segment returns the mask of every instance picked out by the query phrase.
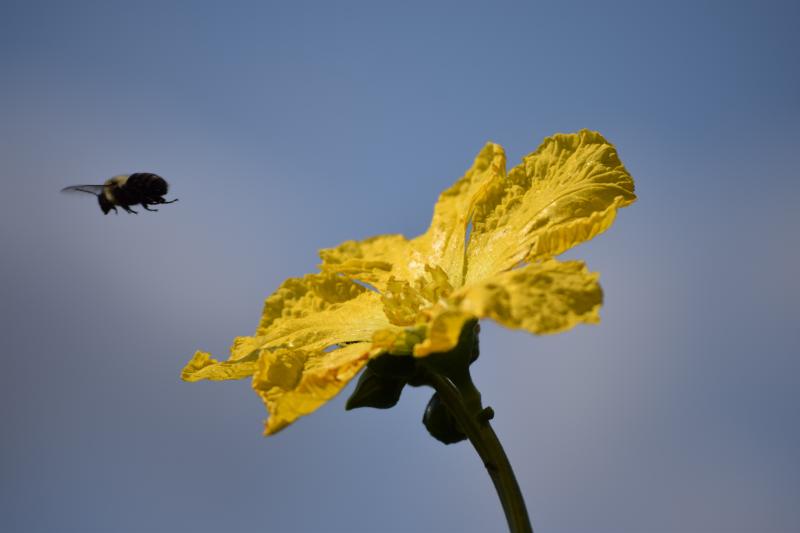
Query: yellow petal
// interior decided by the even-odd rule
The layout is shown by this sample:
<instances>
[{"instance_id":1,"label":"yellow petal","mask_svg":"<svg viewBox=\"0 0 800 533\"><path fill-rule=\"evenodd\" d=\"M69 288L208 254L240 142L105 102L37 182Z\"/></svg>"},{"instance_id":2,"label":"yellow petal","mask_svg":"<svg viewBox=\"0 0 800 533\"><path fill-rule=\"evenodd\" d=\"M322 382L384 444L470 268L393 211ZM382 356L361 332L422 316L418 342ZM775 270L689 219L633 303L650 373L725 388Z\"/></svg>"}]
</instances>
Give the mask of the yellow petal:
<instances>
[{"instance_id":1,"label":"yellow petal","mask_svg":"<svg viewBox=\"0 0 800 533\"><path fill-rule=\"evenodd\" d=\"M401 328L394 327L376 331L373 336L372 343L373 353L377 355L381 353L386 352L396 355L407 355L412 354L416 345L424 341L426 337L428 329L426 325L418 325L416 326Z\"/></svg>"},{"instance_id":2,"label":"yellow petal","mask_svg":"<svg viewBox=\"0 0 800 533\"><path fill-rule=\"evenodd\" d=\"M453 296L451 305L468 315L491 318L507 327L523 329L536 334L556 333L570 329L579 323L599 323L599 311L603 297L597 273L590 273L581 261L560 262L552 259L496 275L477 284L466 287Z\"/></svg>"},{"instance_id":3,"label":"yellow petal","mask_svg":"<svg viewBox=\"0 0 800 533\"><path fill-rule=\"evenodd\" d=\"M384 313L380 295L361 286L347 278L338 275L322 273L287 279L275 293L266 299L261 320L254 337L238 337L232 346L230 359L222 363L199 351L182 372L182 378L190 382L202 379L236 379L252 375L258 358L265 350L270 351L280 348L301 349L314 352L345 343L371 341L374 331L392 327Z\"/></svg>"},{"instance_id":4,"label":"yellow petal","mask_svg":"<svg viewBox=\"0 0 800 533\"><path fill-rule=\"evenodd\" d=\"M431 223L427 232L412 241L414 248L421 253L424 264L441 267L449 277L449 282L455 287L461 286L464 272L465 238L475 202L481 196L488 185L502 179L505 175L505 154L501 146L489 142L479 153L470 169L452 186L441 194L435 206Z\"/></svg>"},{"instance_id":5,"label":"yellow petal","mask_svg":"<svg viewBox=\"0 0 800 533\"><path fill-rule=\"evenodd\" d=\"M339 273L371 285L381 291L385 290L386 284L391 277L409 281L415 278L417 274L413 270L422 271L422 263L416 268L413 260L415 254L410 242L400 234L375 236L362 241L347 241L334 248L320 250L319 254L323 262L319 268L324 272Z\"/></svg>"},{"instance_id":6,"label":"yellow petal","mask_svg":"<svg viewBox=\"0 0 800 533\"><path fill-rule=\"evenodd\" d=\"M181 375L182 380L191 382L206 379L216 380L235 379L239 379L246 377L254 372L255 368L251 369L250 374L238 375L236 371L240 366L222 363L213 358L206 352L197 351L193 357L182 370ZM255 361L253 361L253 367L255 367Z\"/></svg>"},{"instance_id":7,"label":"yellow petal","mask_svg":"<svg viewBox=\"0 0 800 533\"><path fill-rule=\"evenodd\" d=\"M457 346L460 335L465 323L475 319L475 315L459 309L447 309L433 316L432 320L428 329L427 336L424 341L414 346L413 353L417 357L421 357L436 353L448 352Z\"/></svg>"},{"instance_id":8,"label":"yellow petal","mask_svg":"<svg viewBox=\"0 0 800 533\"><path fill-rule=\"evenodd\" d=\"M258 363L258 368L253 377L252 386L264 402L270 414L265 426L265 435L271 435L286 427L298 418L314 411L337 394L361 369L369 359L371 351L371 342L349 344L330 352L280 348L273 351L264 351Z\"/></svg>"},{"instance_id":9,"label":"yellow petal","mask_svg":"<svg viewBox=\"0 0 800 533\"><path fill-rule=\"evenodd\" d=\"M476 157L471 168L452 186L441 194L435 207L431 223L426 233L408 242L402 235L386 235L373 237L362 241L348 241L335 248L321 250L320 255L323 261L320 267L323 271L341 273L363 282L371 284L383 292L390 277L411 283L425 275L426 267L440 267L447 275L452 286L461 286L463 276L465 236L474 203L486 186L505 174L505 153L499 145L488 143Z\"/></svg>"},{"instance_id":10,"label":"yellow petal","mask_svg":"<svg viewBox=\"0 0 800 533\"><path fill-rule=\"evenodd\" d=\"M316 350L343 343L370 340L374 331L390 325L384 313L380 295L359 285L348 278L334 274L322 273L287 279L276 292L265 301L263 314L256 335L262 347L274 348L283 347Z\"/></svg>"},{"instance_id":11,"label":"yellow petal","mask_svg":"<svg viewBox=\"0 0 800 533\"><path fill-rule=\"evenodd\" d=\"M619 160L615 148L598 133L584 130L574 134L559 134L546 139L536 151L523 159L523 163L511 171L506 178L495 180L474 207L473 226L467 252L467 284L514 267L524 260L532 261L557 255L571 247L592 238L609 227L614 220L617 208L627 206L635 200L633 180Z\"/></svg>"},{"instance_id":12,"label":"yellow petal","mask_svg":"<svg viewBox=\"0 0 800 533\"><path fill-rule=\"evenodd\" d=\"M197 351L192 359L183 369L181 375L182 380L192 382L205 379L212 380L225 380L242 379L253 375L256 369L258 354L258 345L253 337L236 337L230 350L231 355L228 361L220 362L212 358L208 353Z\"/></svg>"}]
</instances>

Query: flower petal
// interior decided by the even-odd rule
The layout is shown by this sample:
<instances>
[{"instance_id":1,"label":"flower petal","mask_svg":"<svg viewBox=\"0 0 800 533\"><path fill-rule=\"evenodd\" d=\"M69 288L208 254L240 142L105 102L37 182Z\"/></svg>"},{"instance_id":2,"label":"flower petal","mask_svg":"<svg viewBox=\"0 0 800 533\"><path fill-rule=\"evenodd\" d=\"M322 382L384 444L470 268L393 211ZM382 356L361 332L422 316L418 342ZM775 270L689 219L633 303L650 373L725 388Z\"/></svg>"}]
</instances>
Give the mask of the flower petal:
<instances>
[{"instance_id":1,"label":"flower petal","mask_svg":"<svg viewBox=\"0 0 800 533\"><path fill-rule=\"evenodd\" d=\"M559 134L546 139L537 150L523 159L523 163L512 170L505 179L496 179L474 206L473 226L467 251L467 284L516 266L523 261L532 261L557 255L571 247L590 239L607 229L614 220L617 208L627 206L635 200L633 180L619 160L615 148L596 132L583 130L574 134Z\"/></svg>"},{"instance_id":2,"label":"flower petal","mask_svg":"<svg viewBox=\"0 0 800 533\"><path fill-rule=\"evenodd\" d=\"M442 353L447 352L453 349L457 346L462 329L467 322L476 318L476 315L464 311L459 309L448 309L434 315L429 326L426 337L423 342L415 345L413 349L413 355L417 357L427 356L434 353Z\"/></svg>"},{"instance_id":3,"label":"flower petal","mask_svg":"<svg viewBox=\"0 0 800 533\"><path fill-rule=\"evenodd\" d=\"M505 155L501 146L489 142L478 154L471 167L462 178L441 194L435 207L431 223L427 231L409 242L401 235L381 235L361 241L348 241L335 248L321 250L320 255L323 261L320 267L322 271L340 273L374 286L383 292L390 277L411 283L425 274L427 266L439 266L446 272L452 286L460 286L463 278L465 235L475 201L489 184L505 176Z\"/></svg>"},{"instance_id":4,"label":"flower petal","mask_svg":"<svg viewBox=\"0 0 800 533\"><path fill-rule=\"evenodd\" d=\"M488 317L507 327L522 329L538 334L556 333L570 329L579 323L598 323L603 296L598 280L599 275L588 271L581 261L560 262L552 259L499 274L472 286L466 287L452 297L452 304L465 314L481 318Z\"/></svg>"},{"instance_id":5,"label":"flower petal","mask_svg":"<svg viewBox=\"0 0 800 533\"><path fill-rule=\"evenodd\" d=\"M390 277L410 281L418 274L412 271L414 251L409 240L399 234L375 236L362 241L347 241L334 248L322 249L319 253L323 263L319 266L323 272L338 273L374 286L374 287L383 292Z\"/></svg>"},{"instance_id":6,"label":"flower petal","mask_svg":"<svg viewBox=\"0 0 800 533\"><path fill-rule=\"evenodd\" d=\"M182 370L181 379L185 381L192 382L206 379L215 381L224 380L242 379L251 376L255 373L259 351L258 344L253 337L236 337L230 349L231 356L228 361L220 362L213 358L206 352L197 351L192 359Z\"/></svg>"},{"instance_id":7,"label":"flower petal","mask_svg":"<svg viewBox=\"0 0 800 533\"><path fill-rule=\"evenodd\" d=\"M329 352L280 348L276 350L262 352L257 371L253 376L252 386L264 402L270 414L265 426L265 435L271 435L284 428L300 417L311 413L340 392L368 361L371 353L371 342L362 342L347 345Z\"/></svg>"},{"instance_id":8,"label":"flower petal","mask_svg":"<svg viewBox=\"0 0 800 533\"><path fill-rule=\"evenodd\" d=\"M261 320L254 337L238 337L232 346L230 360L223 362L216 361L204 352L198 352L182 371L182 378L190 382L204 379L238 379L252 375L256 369L256 362L265 352L283 348L316 352L337 345L355 342L370 342L375 331L393 328L384 314L380 295L361 286L349 279L335 274L322 273L287 279L273 295L266 299Z\"/></svg>"},{"instance_id":9,"label":"flower petal","mask_svg":"<svg viewBox=\"0 0 800 533\"><path fill-rule=\"evenodd\" d=\"M376 353L387 352L396 355L408 355L414 353L415 347L424 341L427 335L428 329L427 325L420 325L416 326L402 328L394 327L376 331L372 340L372 346Z\"/></svg>"},{"instance_id":10,"label":"flower petal","mask_svg":"<svg viewBox=\"0 0 800 533\"><path fill-rule=\"evenodd\" d=\"M302 278L289 278L265 302L262 318L255 334L263 347L274 348L283 347L316 350L343 343L370 340L374 331L388 326L389 322L382 310L383 305L379 294L361 286L346 277L328 273L306 275Z\"/></svg>"},{"instance_id":11,"label":"flower petal","mask_svg":"<svg viewBox=\"0 0 800 533\"><path fill-rule=\"evenodd\" d=\"M192 382L205 379L217 381L224 380L242 379L250 376L256 371L256 358L246 361L230 361L220 362L213 358L206 352L197 351L192 359L184 368L181 373L181 379L185 381Z\"/></svg>"},{"instance_id":12,"label":"flower petal","mask_svg":"<svg viewBox=\"0 0 800 533\"><path fill-rule=\"evenodd\" d=\"M425 265L439 266L448 274L450 283L455 287L461 286L463 282L466 232L476 200L483 195L487 186L504 178L506 161L504 151L501 146L493 143L487 143L474 160L473 164L466 174L441 194L435 206L431 223L427 232L412 241L414 247L422 253Z\"/></svg>"}]
</instances>

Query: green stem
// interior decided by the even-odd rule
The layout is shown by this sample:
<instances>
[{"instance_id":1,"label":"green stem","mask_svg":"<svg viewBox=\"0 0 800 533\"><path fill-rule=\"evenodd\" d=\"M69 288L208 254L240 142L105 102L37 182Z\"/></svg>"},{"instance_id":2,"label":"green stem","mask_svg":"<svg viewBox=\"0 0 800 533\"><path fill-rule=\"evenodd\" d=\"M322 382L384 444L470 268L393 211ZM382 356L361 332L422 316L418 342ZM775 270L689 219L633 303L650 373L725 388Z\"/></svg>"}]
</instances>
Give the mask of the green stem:
<instances>
[{"instance_id":1,"label":"green stem","mask_svg":"<svg viewBox=\"0 0 800 533\"><path fill-rule=\"evenodd\" d=\"M494 484L501 502L508 524L510 533L533 533L533 531L522 494L509 461L497 436L488 421L493 416L490 409L483 410L480 401L480 394L470 381L463 383L460 390L449 378L435 371L429 370L426 374L427 381L434 389L455 418L464 433L473 445L484 464Z\"/></svg>"}]
</instances>

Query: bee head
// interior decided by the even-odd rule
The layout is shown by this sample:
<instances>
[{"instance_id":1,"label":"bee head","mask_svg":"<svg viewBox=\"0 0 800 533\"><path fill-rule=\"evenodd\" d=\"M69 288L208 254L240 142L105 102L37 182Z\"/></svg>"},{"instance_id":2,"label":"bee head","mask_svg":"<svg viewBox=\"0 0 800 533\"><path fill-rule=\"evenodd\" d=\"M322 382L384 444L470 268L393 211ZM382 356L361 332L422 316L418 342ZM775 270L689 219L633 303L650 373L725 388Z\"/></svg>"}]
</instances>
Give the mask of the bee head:
<instances>
[{"instance_id":1,"label":"bee head","mask_svg":"<svg viewBox=\"0 0 800 533\"><path fill-rule=\"evenodd\" d=\"M103 213L107 215L110 210L114 207L112 203L106 198L104 194L98 194L98 202Z\"/></svg>"}]
</instances>

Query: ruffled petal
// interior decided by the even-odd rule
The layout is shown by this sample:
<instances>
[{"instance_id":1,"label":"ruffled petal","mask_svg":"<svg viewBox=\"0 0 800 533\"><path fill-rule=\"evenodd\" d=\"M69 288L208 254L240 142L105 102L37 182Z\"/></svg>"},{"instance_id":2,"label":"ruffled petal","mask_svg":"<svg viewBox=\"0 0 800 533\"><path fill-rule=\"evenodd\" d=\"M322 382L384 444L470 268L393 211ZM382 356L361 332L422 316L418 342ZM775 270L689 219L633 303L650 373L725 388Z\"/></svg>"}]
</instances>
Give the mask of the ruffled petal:
<instances>
[{"instance_id":1,"label":"ruffled petal","mask_svg":"<svg viewBox=\"0 0 800 533\"><path fill-rule=\"evenodd\" d=\"M224 362L216 361L204 352L198 352L182 371L182 378L186 381L232 379L238 379L253 375L258 360L266 353L280 348L318 352L330 347L356 342L370 342L375 331L392 328L384 313L380 295L361 286L349 279L338 275L323 273L287 279L273 295L266 299L260 323L254 337L238 337L234 342L229 360Z\"/></svg>"},{"instance_id":2,"label":"ruffled petal","mask_svg":"<svg viewBox=\"0 0 800 533\"><path fill-rule=\"evenodd\" d=\"M360 285L345 277L330 273L308 274L302 278L289 278L265 302L262 318L256 332L262 346L271 348L284 347L316 350L343 343L370 340L374 331L390 324L383 312L380 295Z\"/></svg>"},{"instance_id":3,"label":"ruffled petal","mask_svg":"<svg viewBox=\"0 0 800 533\"><path fill-rule=\"evenodd\" d=\"M246 360L234 360L221 362L212 358L210 354L205 352L197 351L191 360L184 368L181 373L181 379L185 381L192 382L198 381L206 379L215 381L241 379L252 376L256 369L257 365L257 352L254 352L253 357Z\"/></svg>"},{"instance_id":4,"label":"ruffled petal","mask_svg":"<svg viewBox=\"0 0 800 533\"><path fill-rule=\"evenodd\" d=\"M465 237L474 204L487 186L505 175L505 155L501 146L489 142L478 154L469 170L453 185L441 194L435 206L431 224L425 233L408 242L402 235L385 235L373 237L362 241L348 241L335 248L321 250L320 255L323 262L320 267L322 271L340 273L371 285L383 292L391 278L412 283L424 275L427 267L439 267L446 273L452 286L460 286L463 280L465 245Z\"/></svg>"},{"instance_id":5,"label":"ruffled petal","mask_svg":"<svg viewBox=\"0 0 800 533\"><path fill-rule=\"evenodd\" d=\"M347 241L334 248L320 250L319 254L322 260L320 268L323 272L338 273L371 285L383 292L389 279L393 278L410 281L423 271L422 257L415 251L410 242L403 235L395 234L393 235L380 235L360 241Z\"/></svg>"},{"instance_id":6,"label":"ruffled petal","mask_svg":"<svg viewBox=\"0 0 800 533\"><path fill-rule=\"evenodd\" d=\"M451 305L466 315L490 318L509 328L522 329L537 334L557 333L570 329L580 323L598 323L603 294L598 281L599 275L588 271L581 261L560 262L552 259L499 274L474 285L465 288L453 296Z\"/></svg>"},{"instance_id":7,"label":"ruffled petal","mask_svg":"<svg viewBox=\"0 0 800 533\"><path fill-rule=\"evenodd\" d=\"M181 375L182 380L192 382L206 379L214 381L240 379L252 376L256 368L260 345L254 337L236 337L230 349L230 357L228 361L221 362L213 359L209 353L197 351L192 359L183 369Z\"/></svg>"},{"instance_id":8,"label":"ruffled petal","mask_svg":"<svg viewBox=\"0 0 800 533\"><path fill-rule=\"evenodd\" d=\"M474 160L473 164L466 174L441 194L435 206L431 224L426 233L412 240L414 246L423 256L424 264L441 267L448 275L450 283L456 288L463 284L465 248L465 239L475 203L484 193L485 189L491 184L504 178L506 161L504 149L495 143L487 143Z\"/></svg>"},{"instance_id":9,"label":"ruffled petal","mask_svg":"<svg viewBox=\"0 0 800 533\"><path fill-rule=\"evenodd\" d=\"M459 309L446 309L433 315L427 331L427 335L423 342L415 345L413 349L413 353L415 357L422 357L437 353L442 353L447 352L453 349L457 346L462 329L466 323L477 318L472 314Z\"/></svg>"},{"instance_id":10,"label":"ruffled petal","mask_svg":"<svg viewBox=\"0 0 800 533\"><path fill-rule=\"evenodd\" d=\"M403 328L396 327L392 327L376 331L372 340L372 347L376 354L386 352L396 355L409 355L413 353L416 346L424 341L427 335L428 327L424 325L411 326Z\"/></svg>"},{"instance_id":11,"label":"ruffled petal","mask_svg":"<svg viewBox=\"0 0 800 533\"><path fill-rule=\"evenodd\" d=\"M618 158L615 148L598 133L583 130L574 134L558 134L546 139L537 150L523 159L523 163L512 170L506 178L495 179L475 205L472 221L473 226L467 251L466 284L475 282L499 272L513 268L523 261L532 261L554 256L606 230L614 220L618 208L629 205L635 200L633 180Z\"/></svg>"},{"instance_id":12,"label":"ruffled petal","mask_svg":"<svg viewBox=\"0 0 800 533\"><path fill-rule=\"evenodd\" d=\"M262 398L270 414L265 426L265 435L271 435L286 427L298 418L314 411L341 391L369 360L371 352L371 343L363 342L346 345L332 351L316 351L280 348L276 350L263 352L254 375L252 385L257 394Z\"/></svg>"}]
</instances>

